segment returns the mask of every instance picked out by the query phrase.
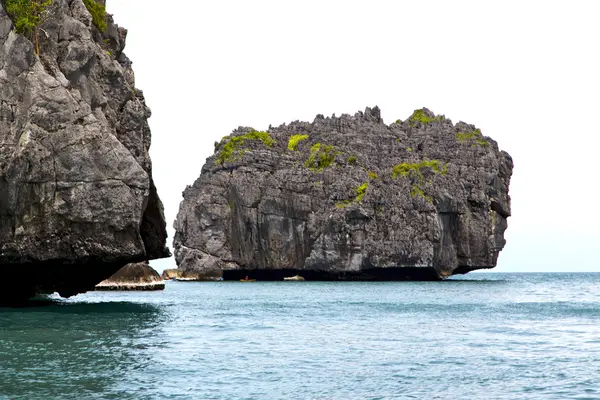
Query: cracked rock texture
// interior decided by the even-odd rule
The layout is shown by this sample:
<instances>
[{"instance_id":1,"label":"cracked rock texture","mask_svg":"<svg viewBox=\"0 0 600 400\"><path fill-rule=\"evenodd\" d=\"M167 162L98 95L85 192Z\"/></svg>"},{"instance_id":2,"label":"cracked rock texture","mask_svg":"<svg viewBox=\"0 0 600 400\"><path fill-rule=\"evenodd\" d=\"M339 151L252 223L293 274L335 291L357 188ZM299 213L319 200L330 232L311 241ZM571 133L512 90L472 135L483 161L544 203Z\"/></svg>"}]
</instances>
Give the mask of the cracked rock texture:
<instances>
[{"instance_id":1,"label":"cracked rock texture","mask_svg":"<svg viewBox=\"0 0 600 400\"><path fill-rule=\"evenodd\" d=\"M35 55L33 44L25 37L14 32L11 20L0 5L0 268L5 279L11 281L11 287L2 289L0 297L27 297L36 293L58 292L65 297L89 290L127 263L169 256L162 204L152 179L152 164L148 153L151 137L147 120L151 114L141 91L136 89L130 60L123 53L127 31L113 23L112 16L107 16L108 29L102 33L93 25L91 16L81 0L54 0L39 31L40 56Z\"/></svg>"},{"instance_id":2,"label":"cracked rock texture","mask_svg":"<svg viewBox=\"0 0 600 400\"><path fill-rule=\"evenodd\" d=\"M236 145L228 157L226 145L234 136L248 135L252 128L239 128L215 146L215 154L207 160L197 181L185 189L175 225L174 251L178 268L187 273L199 273L206 279L252 277L263 279L277 279L298 274L309 279L441 279L453 274L494 267L505 242L503 235L510 215L509 185L513 164L511 157L472 125L461 122L457 124L426 109L416 111L411 118L386 125L376 107L354 115L326 118L319 114L313 122L294 122L267 130L274 144L248 139ZM293 151L288 148L291 135L309 135ZM330 166L318 160L335 157ZM316 160L310 165L311 149Z\"/></svg>"}]
</instances>

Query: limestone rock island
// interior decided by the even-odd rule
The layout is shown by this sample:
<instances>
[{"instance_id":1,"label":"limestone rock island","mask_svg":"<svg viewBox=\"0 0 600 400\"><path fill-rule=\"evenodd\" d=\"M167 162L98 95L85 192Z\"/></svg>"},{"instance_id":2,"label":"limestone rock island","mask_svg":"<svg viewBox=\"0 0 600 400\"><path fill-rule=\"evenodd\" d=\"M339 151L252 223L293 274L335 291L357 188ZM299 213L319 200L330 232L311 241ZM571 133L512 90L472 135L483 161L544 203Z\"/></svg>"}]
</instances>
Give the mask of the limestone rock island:
<instances>
[{"instance_id":1,"label":"limestone rock island","mask_svg":"<svg viewBox=\"0 0 600 400\"><path fill-rule=\"evenodd\" d=\"M162 205L152 178L152 166L149 154L151 135L147 120L151 113L145 103L143 94L135 85L132 63L123 52L127 31L116 25L104 7L104 0L55 0L46 2L2 0L0 5L0 268L3 279L0 300L26 298L38 293L58 292L61 296L69 296L89 290L128 263L169 256Z\"/></svg>"},{"instance_id":2,"label":"limestone rock island","mask_svg":"<svg viewBox=\"0 0 600 400\"><path fill-rule=\"evenodd\" d=\"M473 125L461 122L455 124L449 119L425 109L417 110L409 118L386 125L375 107L352 115L326 118L319 114L313 122L292 122L263 132L241 127L215 144L215 153L206 162L198 179L185 189L175 225L174 251L178 268L187 273L196 273L207 279L238 279L245 277L268 280L300 275L309 280L365 279L398 280L411 279L434 280L496 265L498 256L505 244L504 234L510 214L509 186L513 165L511 157Z\"/></svg>"}]
</instances>

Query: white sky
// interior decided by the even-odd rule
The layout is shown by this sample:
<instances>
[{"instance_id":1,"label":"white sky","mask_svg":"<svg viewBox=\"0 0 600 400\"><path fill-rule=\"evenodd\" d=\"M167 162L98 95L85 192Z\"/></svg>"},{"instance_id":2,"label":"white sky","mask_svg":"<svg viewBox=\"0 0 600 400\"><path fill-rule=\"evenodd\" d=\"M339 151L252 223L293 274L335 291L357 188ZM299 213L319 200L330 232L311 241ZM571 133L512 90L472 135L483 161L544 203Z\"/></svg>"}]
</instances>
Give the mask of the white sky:
<instances>
[{"instance_id":1,"label":"white sky","mask_svg":"<svg viewBox=\"0 0 600 400\"><path fill-rule=\"evenodd\" d=\"M134 63L137 87L142 89L153 112L151 120L154 177L165 206L170 246L174 232L172 228L184 188L198 177L205 159L213 153L213 143L240 125L262 129L299 119L312 121L316 114L352 114L369 106L379 105L386 123L407 118L413 110L424 106L453 120L473 123L511 154L516 164L510 191L513 209L506 235L508 242L494 271L600 271L597 252L600 218L596 209L600 103L600 1L352 1L348 0L208 1L108 0L107 9L129 32L126 53ZM158 270L175 266L174 259L152 263Z\"/></svg>"}]
</instances>

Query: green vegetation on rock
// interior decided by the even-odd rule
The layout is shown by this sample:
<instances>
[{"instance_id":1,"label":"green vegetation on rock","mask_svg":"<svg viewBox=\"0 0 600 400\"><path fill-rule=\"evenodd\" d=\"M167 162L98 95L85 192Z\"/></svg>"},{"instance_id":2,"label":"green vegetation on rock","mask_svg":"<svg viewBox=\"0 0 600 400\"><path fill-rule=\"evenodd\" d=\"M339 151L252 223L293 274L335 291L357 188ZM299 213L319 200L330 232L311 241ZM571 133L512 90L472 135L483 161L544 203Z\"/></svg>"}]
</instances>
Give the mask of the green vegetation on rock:
<instances>
[{"instance_id":1,"label":"green vegetation on rock","mask_svg":"<svg viewBox=\"0 0 600 400\"><path fill-rule=\"evenodd\" d=\"M296 150L299 143L301 141L308 139L309 135L303 134L297 134L291 136L288 143L288 149L292 151Z\"/></svg>"},{"instance_id":2,"label":"green vegetation on rock","mask_svg":"<svg viewBox=\"0 0 600 400\"><path fill-rule=\"evenodd\" d=\"M427 202L433 203L433 200L431 196L426 195L422 188L417 184L413 184L412 189L410 193L411 197L419 196L424 198Z\"/></svg>"},{"instance_id":3,"label":"green vegetation on rock","mask_svg":"<svg viewBox=\"0 0 600 400\"><path fill-rule=\"evenodd\" d=\"M471 131L466 132L462 131L456 134L456 139L461 142L469 141L474 140L476 144L478 144L483 147L488 145L487 139L486 141L484 137L483 137L480 129L476 129Z\"/></svg>"},{"instance_id":4,"label":"green vegetation on rock","mask_svg":"<svg viewBox=\"0 0 600 400\"><path fill-rule=\"evenodd\" d=\"M230 162L235 160L243 155L246 149L240 149L244 144L246 140L261 140L267 147L272 147L275 142L267 132L261 131L252 131L244 135L228 137L221 139L226 141L215 162L217 164L222 164L225 162Z\"/></svg>"},{"instance_id":5,"label":"green vegetation on rock","mask_svg":"<svg viewBox=\"0 0 600 400\"><path fill-rule=\"evenodd\" d=\"M476 138L476 143L483 147L487 146L488 144L487 140L486 140L482 138L478 138L477 140Z\"/></svg>"},{"instance_id":6,"label":"green vegetation on rock","mask_svg":"<svg viewBox=\"0 0 600 400\"><path fill-rule=\"evenodd\" d=\"M309 168L314 171L321 171L326 168L332 165L335 161L336 154L334 151L334 146L328 145L321 145L321 143L317 143L311 147L310 154L309 158L305 161L305 167Z\"/></svg>"},{"instance_id":7,"label":"green vegetation on rock","mask_svg":"<svg viewBox=\"0 0 600 400\"><path fill-rule=\"evenodd\" d=\"M401 163L394 166L392 170L392 177L397 178L398 176L405 177L411 176L418 182L413 184L412 189L410 193L411 197L420 196L432 204L433 200L432 197L425 194L424 190L420 185L425 183L425 178L423 173L423 169L428 168L432 170L436 174L446 175L448 163L442 165L442 162L438 160L424 160L418 163Z\"/></svg>"},{"instance_id":8,"label":"green vegetation on rock","mask_svg":"<svg viewBox=\"0 0 600 400\"><path fill-rule=\"evenodd\" d=\"M421 110L415 110L409 120L411 126L414 126L417 122L422 124L426 124L437 121L441 121L445 119L444 118L443 116L431 117L427 115L423 109L419 109Z\"/></svg>"},{"instance_id":9,"label":"green vegetation on rock","mask_svg":"<svg viewBox=\"0 0 600 400\"><path fill-rule=\"evenodd\" d=\"M35 53L39 55L38 27L43 20L48 8L52 3L52 0L2 0L2 4L14 24L16 33L23 35L34 42L35 48Z\"/></svg>"},{"instance_id":10,"label":"green vegetation on rock","mask_svg":"<svg viewBox=\"0 0 600 400\"><path fill-rule=\"evenodd\" d=\"M341 208L345 208L349 206L354 203L362 202L363 199L366 193L369 186L369 182L365 182L355 189L356 196L354 200L344 200L340 202L336 203L336 208L341 209Z\"/></svg>"},{"instance_id":11,"label":"green vegetation on rock","mask_svg":"<svg viewBox=\"0 0 600 400\"><path fill-rule=\"evenodd\" d=\"M448 163L445 163L443 169L442 167L441 175L445 176L447 174L448 170Z\"/></svg>"},{"instance_id":12,"label":"green vegetation on rock","mask_svg":"<svg viewBox=\"0 0 600 400\"><path fill-rule=\"evenodd\" d=\"M356 189L356 193L357 195L355 199L356 202L362 202L362 200L368 188L369 184L370 183L366 182L362 184Z\"/></svg>"},{"instance_id":13,"label":"green vegetation on rock","mask_svg":"<svg viewBox=\"0 0 600 400\"><path fill-rule=\"evenodd\" d=\"M392 170L392 177L397 178L398 176L407 177L412 170L419 177L423 177L422 170L424 168L431 168L434 173L441 173L445 174L446 166L442 167L442 162L438 160L424 160L419 163L401 163L394 166Z\"/></svg>"},{"instance_id":14,"label":"green vegetation on rock","mask_svg":"<svg viewBox=\"0 0 600 400\"><path fill-rule=\"evenodd\" d=\"M353 202L349 200L346 200L339 202L335 204L336 208L340 209L345 208L351 205L352 203Z\"/></svg>"},{"instance_id":15,"label":"green vegetation on rock","mask_svg":"<svg viewBox=\"0 0 600 400\"><path fill-rule=\"evenodd\" d=\"M362 202L363 199L368 189L370 180L378 179L380 178L374 171L367 171L369 177L369 181L364 182L360 186L355 189L356 197L352 200L346 200L336 203L336 208L343 208L347 207L356 202Z\"/></svg>"},{"instance_id":16,"label":"green vegetation on rock","mask_svg":"<svg viewBox=\"0 0 600 400\"><path fill-rule=\"evenodd\" d=\"M378 174L372 171L367 171L370 179L379 179L379 178Z\"/></svg>"},{"instance_id":17,"label":"green vegetation on rock","mask_svg":"<svg viewBox=\"0 0 600 400\"><path fill-rule=\"evenodd\" d=\"M82 0L85 6L92 16L92 22L101 32L105 32L107 28L106 12L105 5L98 2L94 0Z\"/></svg>"},{"instance_id":18,"label":"green vegetation on rock","mask_svg":"<svg viewBox=\"0 0 600 400\"><path fill-rule=\"evenodd\" d=\"M348 164L353 165L356 163L357 157L353 155L349 156L347 160Z\"/></svg>"}]
</instances>

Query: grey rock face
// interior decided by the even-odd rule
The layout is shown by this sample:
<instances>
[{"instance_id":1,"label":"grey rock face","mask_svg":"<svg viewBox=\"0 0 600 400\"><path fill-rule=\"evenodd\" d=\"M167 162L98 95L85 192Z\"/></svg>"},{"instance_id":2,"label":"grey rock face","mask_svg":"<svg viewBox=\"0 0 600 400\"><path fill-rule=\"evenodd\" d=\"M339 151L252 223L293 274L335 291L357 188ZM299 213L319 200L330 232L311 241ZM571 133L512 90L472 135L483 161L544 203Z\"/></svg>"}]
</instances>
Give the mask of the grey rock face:
<instances>
[{"instance_id":1,"label":"grey rock face","mask_svg":"<svg viewBox=\"0 0 600 400\"><path fill-rule=\"evenodd\" d=\"M127 263L169 256L162 205L152 179L152 164L148 153L151 137L147 120L151 114L141 91L136 89L130 60L123 53L127 31L113 23L112 16L107 16L108 29L102 33L93 25L91 16L81 0L54 0L39 31L40 55L36 57L32 42L12 30L12 21L0 5L0 269L13 272L16 284L4 296L27 296L37 292L58 292L65 297L88 290Z\"/></svg>"},{"instance_id":2,"label":"grey rock face","mask_svg":"<svg viewBox=\"0 0 600 400\"><path fill-rule=\"evenodd\" d=\"M266 133L253 133L251 128L239 128L215 146L215 154L207 160L197 181L186 188L175 224L174 250L178 267L187 272L235 279L247 275L261 279L278 279L298 273L308 279L438 279L496 265L498 254L505 244L503 236L510 213L509 185L513 164L511 157L472 125L461 122L457 124L426 109L416 111L411 118L387 125L381 120L379 108L375 107L351 116L325 118L320 115L311 123L298 121L271 129ZM290 139L293 135L304 135L295 148Z\"/></svg>"}]
</instances>

